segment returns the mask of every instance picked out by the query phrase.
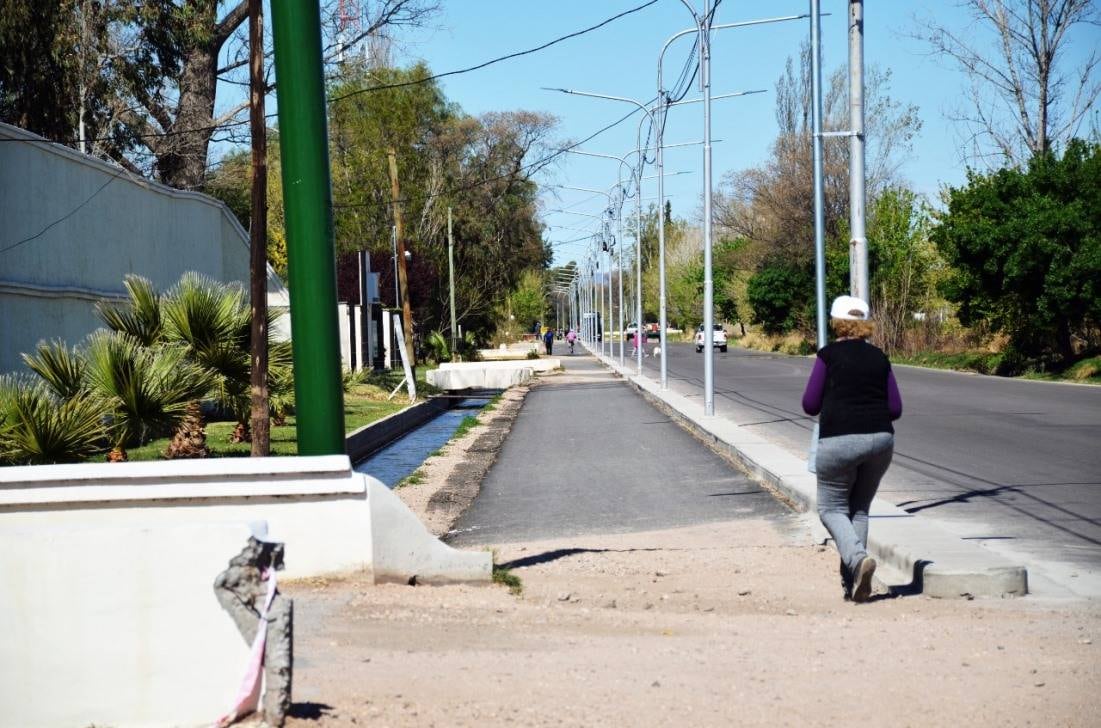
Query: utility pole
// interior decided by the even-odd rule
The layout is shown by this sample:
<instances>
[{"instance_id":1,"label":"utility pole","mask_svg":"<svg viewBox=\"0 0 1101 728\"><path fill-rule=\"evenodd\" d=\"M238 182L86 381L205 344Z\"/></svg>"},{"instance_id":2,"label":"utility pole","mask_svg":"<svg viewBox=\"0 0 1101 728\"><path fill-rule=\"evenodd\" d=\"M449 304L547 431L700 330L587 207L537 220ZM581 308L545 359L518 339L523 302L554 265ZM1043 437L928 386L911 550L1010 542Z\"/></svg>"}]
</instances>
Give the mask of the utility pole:
<instances>
[{"instance_id":1,"label":"utility pole","mask_svg":"<svg viewBox=\"0 0 1101 728\"><path fill-rule=\"evenodd\" d=\"M458 339L456 315L455 292L454 251L454 246L452 226L452 211L450 205L448 208L448 256L449 268L450 302L451 340L451 349L452 361L457 361L457 347Z\"/></svg>"},{"instance_id":2,"label":"utility pole","mask_svg":"<svg viewBox=\"0 0 1101 728\"><path fill-rule=\"evenodd\" d=\"M267 191L265 93L262 0L249 0L250 72L250 123L252 158L250 235L250 295L251 307L250 336L251 358L250 381L250 419L251 439L250 454L254 457L270 456L270 428L268 383L267 277L266 233L267 215L266 195Z\"/></svg>"},{"instance_id":3,"label":"utility pole","mask_svg":"<svg viewBox=\"0 0 1101 728\"><path fill-rule=\"evenodd\" d=\"M704 416L714 416L714 329L712 250L713 246L712 175L710 47L712 18L711 0L705 0L703 17L696 19L700 26L700 76L703 93L704 115L704 144L703 157L704 179L704 288L703 292L704 348ZM664 348L661 359L665 360Z\"/></svg>"},{"instance_id":4,"label":"utility pole","mask_svg":"<svg viewBox=\"0 0 1101 728\"><path fill-rule=\"evenodd\" d=\"M343 398L338 327L332 205L324 78L322 65L320 11L316 0L282 0L271 5L279 104L280 140L289 269L297 415L297 443L299 455L345 454Z\"/></svg>"},{"instance_id":5,"label":"utility pole","mask_svg":"<svg viewBox=\"0 0 1101 728\"><path fill-rule=\"evenodd\" d=\"M402 210L400 200L400 189L395 149L389 148L388 153L392 192L398 278L403 318L403 327L406 344L409 348L409 354L412 363L416 363L415 348L413 344L413 331L411 307L408 284L408 278L403 231Z\"/></svg>"},{"instance_id":6,"label":"utility pole","mask_svg":"<svg viewBox=\"0 0 1101 728\"><path fill-rule=\"evenodd\" d=\"M865 148L864 123L863 0L849 0L849 90L850 126L850 294L870 303L868 257L865 227Z\"/></svg>"}]
</instances>

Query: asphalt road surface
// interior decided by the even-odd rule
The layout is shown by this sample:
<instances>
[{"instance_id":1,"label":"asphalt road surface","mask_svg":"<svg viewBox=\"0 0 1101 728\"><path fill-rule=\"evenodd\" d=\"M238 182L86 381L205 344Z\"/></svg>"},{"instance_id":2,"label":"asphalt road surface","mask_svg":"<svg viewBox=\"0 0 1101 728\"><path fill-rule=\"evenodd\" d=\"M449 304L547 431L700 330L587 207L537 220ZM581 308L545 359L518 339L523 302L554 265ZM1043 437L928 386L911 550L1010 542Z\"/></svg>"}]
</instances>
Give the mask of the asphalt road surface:
<instances>
[{"instance_id":1,"label":"asphalt road surface","mask_svg":"<svg viewBox=\"0 0 1101 728\"><path fill-rule=\"evenodd\" d=\"M896 456L880 490L881 496L911 512L935 518L963 538L973 539L1002 554L1025 559L1033 573L1069 586L1101 575L1101 387L1017 380L904 366L894 366L904 404L904 415L896 424ZM762 429L764 435L805 457L813 420L803 414L800 402L813 358L760 353L732 347L726 354L715 351L715 412ZM669 387L702 398L703 356L687 344L672 344L668 354ZM644 359L647 375L658 379L658 359Z\"/></svg>"},{"instance_id":2,"label":"asphalt road surface","mask_svg":"<svg viewBox=\"0 0 1101 728\"><path fill-rule=\"evenodd\" d=\"M549 378L530 391L493 467L487 474L478 497L454 527L448 542L462 546L566 536L651 530L742 518L793 517L787 508L648 403L627 384L614 378L590 356L562 356L566 374Z\"/></svg>"}]
</instances>

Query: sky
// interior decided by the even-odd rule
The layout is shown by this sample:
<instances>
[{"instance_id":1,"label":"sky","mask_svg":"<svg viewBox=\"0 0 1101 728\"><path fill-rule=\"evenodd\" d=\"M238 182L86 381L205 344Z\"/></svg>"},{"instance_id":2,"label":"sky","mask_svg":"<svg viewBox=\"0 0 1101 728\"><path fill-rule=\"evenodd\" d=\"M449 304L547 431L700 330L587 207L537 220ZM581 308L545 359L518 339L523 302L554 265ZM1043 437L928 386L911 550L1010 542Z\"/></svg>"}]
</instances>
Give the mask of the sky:
<instances>
[{"instance_id":1,"label":"sky","mask_svg":"<svg viewBox=\"0 0 1101 728\"><path fill-rule=\"evenodd\" d=\"M573 142L584 138L632 110L630 104L545 91L541 87L568 88L649 101L656 96L657 56L665 41L676 32L694 27L690 13L680 0L660 0L656 4L592 32L527 56L440 80L447 97L469 114L521 109L548 112L559 119L555 139ZM959 185L965 178L961 131L946 114L961 103L966 77L911 37L928 16L971 37L970 20L953 0L868 0L865 4L865 65L891 71L890 95L898 101L916 106L923 126L899 172L912 188L935 201L943 185ZM642 4L644 0L443 0L441 13L429 27L399 36L394 58L399 64L422 58L435 73L468 67L495 57L534 47L600 22ZM774 91L786 61L810 35L808 19L714 31L712 59L712 95L761 89L766 92L712 103L713 171L716 184L723 174L765 162L775 134ZM565 208L596 215L606 204L602 195L556 188L549 184L604 189L616 184L619 162L569 154L542 176L544 210ZM666 172L684 172L666 180L666 190L676 214L693 221L700 216L702 184L702 146L686 146L666 151ZM822 0L823 76L847 64L847 0ZM555 265L582 257L588 241L567 242L592 231L593 220L579 215L544 212L548 238L555 246ZM714 24L808 13L808 0L722 0ZM702 103L671 108L665 134L666 144L698 142L703 138ZM637 115L578 148L622 157L636 148ZM688 34L668 47L666 81L676 77L690 54L692 37ZM1101 41L1097 29L1089 29L1073 48L1081 54ZM655 180L644 181L644 197L656 195ZM700 97L697 84L686 98ZM701 9L704 0L687 0Z\"/></svg>"}]
</instances>

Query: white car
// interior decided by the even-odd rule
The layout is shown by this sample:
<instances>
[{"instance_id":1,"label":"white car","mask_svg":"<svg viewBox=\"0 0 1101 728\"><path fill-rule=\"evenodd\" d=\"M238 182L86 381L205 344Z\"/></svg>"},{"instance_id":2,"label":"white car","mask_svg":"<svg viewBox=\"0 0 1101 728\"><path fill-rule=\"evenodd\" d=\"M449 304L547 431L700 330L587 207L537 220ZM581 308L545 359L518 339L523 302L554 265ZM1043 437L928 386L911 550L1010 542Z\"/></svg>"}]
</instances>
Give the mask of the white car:
<instances>
[{"instance_id":1,"label":"white car","mask_svg":"<svg viewBox=\"0 0 1101 728\"><path fill-rule=\"evenodd\" d=\"M713 346L718 348L722 353L728 350L727 336L725 331L722 326L718 324L713 324ZM697 352L702 352L705 344L704 335L704 326L700 325L697 329L694 340L695 346Z\"/></svg>"}]
</instances>

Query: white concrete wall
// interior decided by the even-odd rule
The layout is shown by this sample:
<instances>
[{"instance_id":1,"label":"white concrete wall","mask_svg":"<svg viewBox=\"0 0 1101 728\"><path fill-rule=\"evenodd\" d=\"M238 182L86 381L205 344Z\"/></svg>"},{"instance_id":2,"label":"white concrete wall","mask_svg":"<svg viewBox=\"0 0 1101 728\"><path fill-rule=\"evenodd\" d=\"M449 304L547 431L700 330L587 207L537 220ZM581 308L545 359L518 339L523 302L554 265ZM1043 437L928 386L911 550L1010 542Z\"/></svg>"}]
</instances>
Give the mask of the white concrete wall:
<instances>
[{"instance_id":1,"label":"white concrete wall","mask_svg":"<svg viewBox=\"0 0 1101 728\"><path fill-rule=\"evenodd\" d=\"M353 471L346 455L6 467L0 474L0 726L208 726L228 708L245 666L248 648L213 593L214 579L246 544L252 523L266 523L268 539L286 544L284 579L365 569L377 581L432 583L491 580L491 553L456 551L433 537L396 495L374 478Z\"/></svg>"},{"instance_id":2,"label":"white concrete wall","mask_svg":"<svg viewBox=\"0 0 1101 728\"><path fill-rule=\"evenodd\" d=\"M147 277L160 289L168 288L190 269L222 281L248 282L248 235L223 203L198 193L180 191L130 175L122 169L11 126L0 123L0 138L21 140L0 143L0 373L24 369L19 354L33 349L39 340L61 338L73 346L102 324L94 314L95 299L123 295L123 277L130 272ZM277 277L268 286L282 288Z\"/></svg>"},{"instance_id":3,"label":"white concrete wall","mask_svg":"<svg viewBox=\"0 0 1101 728\"><path fill-rule=\"evenodd\" d=\"M229 709L247 663L249 647L215 597L213 582L248 542L249 530L244 524L178 523L172 525L113 527L99 525L5 530L0 557L0 620L5 629L0 644L0 725L27 728L70 726L208 726Z\"/></svg>"}]
</instances>

